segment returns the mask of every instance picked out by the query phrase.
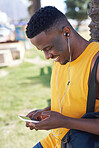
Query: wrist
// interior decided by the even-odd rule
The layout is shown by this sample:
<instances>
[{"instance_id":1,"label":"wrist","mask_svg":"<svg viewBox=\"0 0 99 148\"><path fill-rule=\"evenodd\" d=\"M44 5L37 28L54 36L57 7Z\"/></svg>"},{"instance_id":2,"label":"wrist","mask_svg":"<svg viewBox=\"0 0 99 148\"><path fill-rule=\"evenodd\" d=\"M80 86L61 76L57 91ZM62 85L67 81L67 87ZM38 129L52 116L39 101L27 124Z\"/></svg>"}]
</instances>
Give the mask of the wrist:
<instances>
[{"instance_id":1,"label":"wrist","mask_svg":"<svg viewBox=\"0 0 99 148\"><path fill-rule=\"evenodd\" d=\"M62 128L65 128L70 129L70 117L64 116L62 118L62 123L61 121L62 125Z\"/></svg>"},{"instance_id":2,"label":"wrist","mask_svg":"<svg viewBox=\"0 0 99 148\"><path fill-rule=\"evenodd\" d=\"M51 106L49 106L45 108L44 107L43 111L50 111L51 110Z\"/></svg>"}]
</instances>

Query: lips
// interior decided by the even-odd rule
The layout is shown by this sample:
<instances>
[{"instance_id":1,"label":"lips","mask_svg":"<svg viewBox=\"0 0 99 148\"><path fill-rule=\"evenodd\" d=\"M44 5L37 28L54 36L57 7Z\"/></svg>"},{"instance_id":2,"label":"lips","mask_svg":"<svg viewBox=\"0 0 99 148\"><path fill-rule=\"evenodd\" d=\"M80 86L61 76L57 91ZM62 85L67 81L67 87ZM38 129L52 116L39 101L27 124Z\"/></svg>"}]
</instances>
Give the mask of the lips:
<instances>
[{"instance_id":1,"label":"lips","mask_svg":"<svg viewBox=\"0 0 99 148\"><path fill-rule=\"evenodd\" d=\"M58 57L52 59L56 62L58 62L60 58L59 59L59 55Z\"/></svg>"}]
</instances>

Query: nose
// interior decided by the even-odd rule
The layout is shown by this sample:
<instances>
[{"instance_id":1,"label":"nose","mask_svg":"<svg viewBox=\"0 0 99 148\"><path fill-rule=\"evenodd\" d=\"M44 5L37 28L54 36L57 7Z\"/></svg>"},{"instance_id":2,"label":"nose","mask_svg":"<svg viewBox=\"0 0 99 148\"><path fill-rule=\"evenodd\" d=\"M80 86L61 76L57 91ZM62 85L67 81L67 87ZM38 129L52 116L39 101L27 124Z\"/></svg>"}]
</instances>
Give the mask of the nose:
<instances>
[{"instance_id":1,"label":"nose","mask_svg":"<svg viewBox=\"0 0 99 148\"><path fill-rule=\"evenodd\" d=\"M52 58L52 54L47 52L48 51L44 51L45 57L47 59L48 59Z\"/></svg>"}]
</instances>

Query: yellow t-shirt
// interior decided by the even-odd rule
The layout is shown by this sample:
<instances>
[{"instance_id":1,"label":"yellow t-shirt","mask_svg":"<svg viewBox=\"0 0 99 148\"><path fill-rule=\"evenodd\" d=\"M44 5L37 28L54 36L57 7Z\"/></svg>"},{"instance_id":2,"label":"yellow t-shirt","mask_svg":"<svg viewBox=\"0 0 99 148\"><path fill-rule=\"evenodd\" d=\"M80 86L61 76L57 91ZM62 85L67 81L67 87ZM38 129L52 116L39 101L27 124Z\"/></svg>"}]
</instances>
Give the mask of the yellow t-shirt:
<instances>
[{"instance_id":1,"label":"yellow t-shirt","mask_svg":"<svg viewBox=\"0 0 99 148\"><path fill-rule=\"evenodd\" d=\"M90 43L84 51L77 59L70 63L69 74L70 72L70 83L69 85L63 101L61 105L62 110L62 114L69 117L80 118L86 113L87 98L88 92L88 82L91 64L92 60L95 55L99 50L99 43L93 42L91 43ZM62 100L64 95L64 94L68 80L68 67L69 63L68 63L65 65L61 65L60 63L56 62L54 62L51 80L51 110L53 111L60 112L58 94L59 92L60 100ZM61 148L61 140L68 131L68 129L64 128L63 130L61 129L56 129L45 138L42 140L41 141L42 146L45 148L55 148L55 145L57 148ZM96 100L95 109L96 112L99 112L99 100ZM57 79L58 89L58 93L57 93L56 78L56 69L57 71ZM55 138L52 134L54 133L54 135L58 135L59 133L59 136L55 136Z\"/></svg>"}]
</instances>

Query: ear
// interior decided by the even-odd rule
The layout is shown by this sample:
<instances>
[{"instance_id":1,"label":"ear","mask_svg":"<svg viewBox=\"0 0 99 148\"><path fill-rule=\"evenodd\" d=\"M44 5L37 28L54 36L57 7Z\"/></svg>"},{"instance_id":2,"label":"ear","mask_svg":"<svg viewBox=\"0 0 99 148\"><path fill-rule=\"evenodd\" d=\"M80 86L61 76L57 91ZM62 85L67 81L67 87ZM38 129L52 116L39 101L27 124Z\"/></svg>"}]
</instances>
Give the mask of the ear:
<instances>
[{"instance_id":1,"label":"ear","mask_svg":"<svg viewBox=\"0 0 99 148\"><path fill-rule=\"evenodd\" d=\"M66 26L68 27L64 27L63 30L63 35L67 36L68 37L72 36L71 35L71 31L70 27ZM66 35L67 33L68 35L69 36Z\"/></svg>"}]
</instances>

